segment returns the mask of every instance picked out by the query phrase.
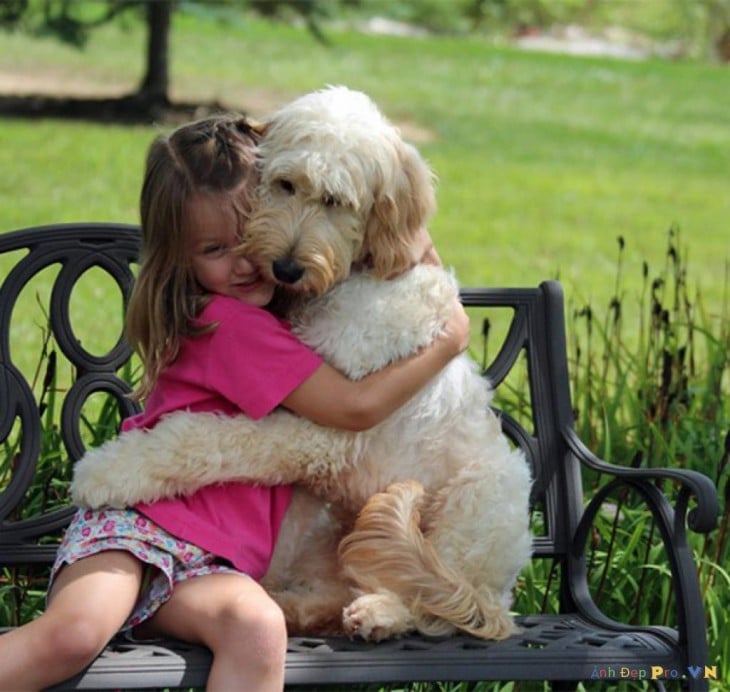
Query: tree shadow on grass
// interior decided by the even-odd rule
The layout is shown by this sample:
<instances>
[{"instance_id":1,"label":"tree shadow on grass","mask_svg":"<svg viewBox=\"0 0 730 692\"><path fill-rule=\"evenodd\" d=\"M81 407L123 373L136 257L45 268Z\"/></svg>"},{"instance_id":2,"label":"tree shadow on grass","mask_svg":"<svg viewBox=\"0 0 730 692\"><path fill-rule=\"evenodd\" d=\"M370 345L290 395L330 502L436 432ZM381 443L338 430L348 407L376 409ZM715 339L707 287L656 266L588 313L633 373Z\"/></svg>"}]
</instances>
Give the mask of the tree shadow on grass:
<instances>
[{"instance_id":1,"label":"tree shadow on grass","mask_svg":"<svg viewBox=\"0 0 730 692\"><path fill-rule=\"evenodd\" d=\"M165 101L145 99L136 94L126 96L110 98L59 97L40 95L0 95L0 117L14 117L34 119L61 119L130 125L159 123L177 124L208 116L217 113L239 111L216 101L204 103L176 103Z\"/></svg>"}]
</instances>

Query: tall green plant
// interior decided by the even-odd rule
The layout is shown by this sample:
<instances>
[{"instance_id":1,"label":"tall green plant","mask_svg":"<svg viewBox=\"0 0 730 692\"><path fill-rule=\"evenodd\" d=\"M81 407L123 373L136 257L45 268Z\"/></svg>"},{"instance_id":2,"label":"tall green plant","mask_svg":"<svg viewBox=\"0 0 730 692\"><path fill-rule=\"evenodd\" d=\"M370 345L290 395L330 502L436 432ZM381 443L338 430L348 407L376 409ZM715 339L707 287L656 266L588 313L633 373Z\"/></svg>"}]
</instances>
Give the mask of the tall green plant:
<instances>
[{"instance_id":1,"label":"tall green plant","mask_svg":"<svg viewBox=\"0 0 730 692\"><path fill-rule=\"evenodd\" d=\"M721 632L729 624L730 580L726 566L730 561L729 531L730 521L730 400L727 395L730 372L730 316L726 299L719 315L706 314L700 295L690 292L687 262L678 229L670 228L664 265L655 276L644 261L637 301L632 301L623 271L624 238L618 238L619 252L614 294L603 314L588 304L572 312L570 365L577 431L603 457L615 463L646 467L669 466L699 470L714 480L720 492L722 507L718 530L705 538L690 534L699 569L708 615L712 664L730 660L730 645ZM634 498L624 494L608 507L595 528L592 558L594 596L606 611L637 622L660 621L672 625L666 565L650 516ZM588 495L602 482L595 474L585 474ZM638 321L638 329L629 329L631 317Z\"/></svg>"}]
</instances>

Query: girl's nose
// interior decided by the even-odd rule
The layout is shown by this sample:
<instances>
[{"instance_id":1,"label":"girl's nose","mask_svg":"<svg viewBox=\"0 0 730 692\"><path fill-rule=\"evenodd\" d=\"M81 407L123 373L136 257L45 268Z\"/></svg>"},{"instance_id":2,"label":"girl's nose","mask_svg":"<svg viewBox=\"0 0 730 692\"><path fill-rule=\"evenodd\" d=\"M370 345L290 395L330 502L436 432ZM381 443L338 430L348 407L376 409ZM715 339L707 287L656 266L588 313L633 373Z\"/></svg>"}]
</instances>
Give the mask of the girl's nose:
<instances>
[{"instance_id":1,"label":"girl's nose","mask_svg":"<svg viewBox=\"0 0 730 692\"><path fill-rule=\"evenodd\" d=\"M235 267L237 271L247 273L254 271L255 267L251 261L243 255L237 254L236 257Z\"/></svg>"}]
</instances>

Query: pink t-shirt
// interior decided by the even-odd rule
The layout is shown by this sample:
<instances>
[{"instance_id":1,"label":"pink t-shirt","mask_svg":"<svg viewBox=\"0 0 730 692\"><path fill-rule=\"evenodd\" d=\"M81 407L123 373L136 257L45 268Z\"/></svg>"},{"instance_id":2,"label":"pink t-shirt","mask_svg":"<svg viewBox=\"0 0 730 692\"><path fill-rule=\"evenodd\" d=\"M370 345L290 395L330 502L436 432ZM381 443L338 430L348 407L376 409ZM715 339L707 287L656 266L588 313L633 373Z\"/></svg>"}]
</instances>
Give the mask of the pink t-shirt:
<instances>
[{"instance_id":1,"label":"pink t-shirt","mask_svg":"<svg viewBox=\"0 0 730 692\"><path fill-rule=\"evenodd\" d=\"M215 296L199 315L202 323L217 323L216 329L208 334L184 340L178 359L164 370L147 402L145 411L123 422L123 430L154 427L162 415L179 410L215 412L231 415L243 412L253 419L260 419L274 409L322 364L321 358L298 340L291 332L287 324L264 310L225 296ZM210 485L189 496L136 505L137 509L172 534L230 561L235 567L259 580L267 569L283 518L291 498L291 486L264 487L235 483Z\"/></svg>"}]
</instances>

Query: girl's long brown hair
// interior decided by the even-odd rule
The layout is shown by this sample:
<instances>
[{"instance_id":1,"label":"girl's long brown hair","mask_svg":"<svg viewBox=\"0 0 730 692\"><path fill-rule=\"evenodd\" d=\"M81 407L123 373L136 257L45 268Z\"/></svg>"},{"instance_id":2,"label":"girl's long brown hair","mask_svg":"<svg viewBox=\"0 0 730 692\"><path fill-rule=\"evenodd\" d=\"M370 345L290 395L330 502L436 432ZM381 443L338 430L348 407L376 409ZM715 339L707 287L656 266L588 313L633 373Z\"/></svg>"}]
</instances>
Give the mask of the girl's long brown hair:
<instances>
[{"instance_id":1,"label":"girl's long brown hair","mask_svg":"<svg viewBox=\"0 0 730 692\"><path fill-rule=\"evenodd\" d=\"M125 329L128 340L143 362L143 377L134 395L138 400L147 397L164 367L175 359L179 350L181 337L198 334L203 328L195 326L195 318L209 298L194 279L189 256L189 238L188 211L191 200L197 193L220 193L237 191L232 201L242 224L250 213L253 191L258 181L256 166L256 150L259 137L250 124L241 116L220 115L200 120L180 127L167 136L158 136L149 147L140 200L142 236L141 267L128 304Z\"/></svg>"}]
</instances>

